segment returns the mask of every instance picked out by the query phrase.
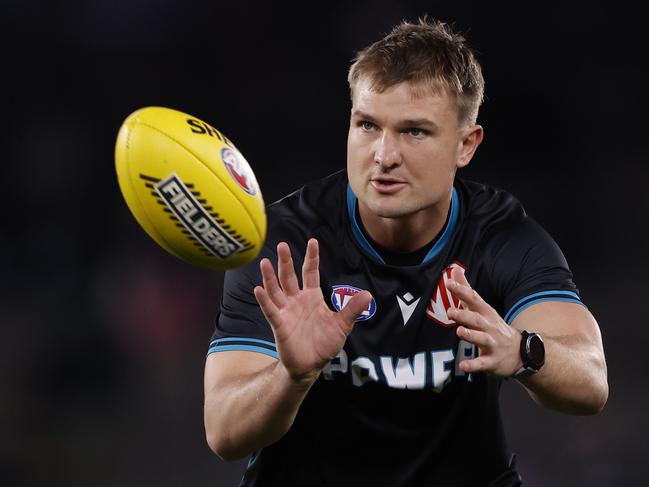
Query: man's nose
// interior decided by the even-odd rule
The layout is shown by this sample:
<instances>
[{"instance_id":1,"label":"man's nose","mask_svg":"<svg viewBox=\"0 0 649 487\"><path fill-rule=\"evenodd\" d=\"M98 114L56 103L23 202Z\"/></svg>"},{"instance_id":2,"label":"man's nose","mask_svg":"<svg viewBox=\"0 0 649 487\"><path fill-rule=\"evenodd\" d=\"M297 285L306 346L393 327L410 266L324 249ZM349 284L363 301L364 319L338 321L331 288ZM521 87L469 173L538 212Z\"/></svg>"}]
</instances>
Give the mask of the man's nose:
<instances>
[{"instance_id":1,"label":"man's nose","mask_svg":"<svg viewBox=\"0 0 649 487\"><path fill-rule=\"evenodd\" d=\"M393 134L386 130L381 133L381 137L377 139L374 155L375 162L384 168L387 169L400 165L402 161L402 157L399 144L398 135Z\"/></svg>"}]
</instances>

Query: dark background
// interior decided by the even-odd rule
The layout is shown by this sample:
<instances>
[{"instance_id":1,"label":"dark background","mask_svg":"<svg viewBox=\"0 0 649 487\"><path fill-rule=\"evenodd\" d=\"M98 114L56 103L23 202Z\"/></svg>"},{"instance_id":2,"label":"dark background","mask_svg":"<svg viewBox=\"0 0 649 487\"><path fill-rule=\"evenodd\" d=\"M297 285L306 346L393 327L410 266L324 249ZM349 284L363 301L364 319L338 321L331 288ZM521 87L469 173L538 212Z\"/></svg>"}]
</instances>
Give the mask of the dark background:
<instances>
[{"instance_id":1,"label":"dark background","mask_svg":"<svg viewBox=\"0 0 649 487\"><path fill-rule=\"evenodd\" d=\"M2 0L0 6L2 73L0 287L0 486L105 486L236 486L244 463L225 464L206 447L202 422L202 370L221 290L222 274L193 268L165 253L138 227L119 193L112 156L117 129L129 113L146 105L159 105L180 109L209 122L229 136L252 163L267 202L344 166L349 105L346 71L353 53L386 33L394 23L426 13L454 24L466 33L484 68L487 97L479 118L487 137L465 175L512 191L559 243L572 267L583 298L601 325L609 367L610 397L605 411L596 417L572 417L539 409L515 382L505 383L502 404L512 449L518 453L527 486L617 486L642 484L646 464L649 398L645 368L649 322L644 308L648 287L645 280L648 215L646 148L647 43L643 14L619 2L561 3L493 2L217 2L72 0L67 2Z\"/></svg>"}]
</instances>

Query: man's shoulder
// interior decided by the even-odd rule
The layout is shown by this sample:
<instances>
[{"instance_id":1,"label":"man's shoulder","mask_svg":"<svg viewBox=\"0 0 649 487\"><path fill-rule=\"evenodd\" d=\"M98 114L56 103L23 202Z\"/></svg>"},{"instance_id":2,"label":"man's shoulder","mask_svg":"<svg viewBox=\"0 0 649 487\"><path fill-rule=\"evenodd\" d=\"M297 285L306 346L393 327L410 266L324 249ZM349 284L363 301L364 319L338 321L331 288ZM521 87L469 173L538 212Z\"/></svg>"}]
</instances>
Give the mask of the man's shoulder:
<instances>
[{"instance_id":1,"label":"man's shoulder","mask_svg":"<svg viewBox=\"0 0 649 487\"><path fill-rule=\"evenodd\" d=\"M320 179L306 183L302 187L266 207L269 226L269 233L282 232L287 229L292 229L304 234L312 234L313 229L324 225L335 227L342 224L343 212L345 201L345 193L347 185L347 174L345 170L341 170Z\"/></svg>"},{"instance_id":2,"label":"man's shoulder","mask_svg":"<svg viewBox=\"0 0 649 487\"><path fill-rule=\"evenodd\" d=\"M523 206L515 196L506 190L480 182L460 178L456 178L455 186L461 198L461 209L464 219L481 226L489 226L501 224L519 224L528 218Z\"/></svg>"},{"instance_id":3,"label":"man's shoulder","mask_svg":"<svg viewBox=\"0 0 649 487\"><path fill-rule=\"evenodd\" d=\"M555 246L553 239L548 233L532 216L528 215L520 201L508 191L503 189L475 181L465 180L456 180L456 187L461 196L465 228L477 233L480 244L483 248L491 248L495 255L518 253L524 253L541 242L546 242L551 246Z\"/></svg>"},{"instance_id":4,"label":"man's shoulder","mask_svg":"<svg viewBox=\"0 0 649 487\"><path fill-rule=\"evenodd\" d=\"M549 238L547 233L532 216L528 215L518 198L506 190L490 185L474 181L461 179L456 181L455 185L461 200L461 210L464 229L475 237L483 248L489 247L495 249L511 248L513 244L526 249L536 241Z\"/></svg>"},{"instance_id":5,"label":"man's shoulder","mask_svg":"<svg viewBox=\"0 0 649 487\"><path fill-rule=\"evenodd\" d=\"M306 183L298 189L267 206L268 216L279 217L286 215L294 216L316 207L320 207L324 206L328 208L340 205L340 197L344 196L344 192L347 182L347 175L346 170L341 170L320 179Z\"/></svg>"}]
</instances>

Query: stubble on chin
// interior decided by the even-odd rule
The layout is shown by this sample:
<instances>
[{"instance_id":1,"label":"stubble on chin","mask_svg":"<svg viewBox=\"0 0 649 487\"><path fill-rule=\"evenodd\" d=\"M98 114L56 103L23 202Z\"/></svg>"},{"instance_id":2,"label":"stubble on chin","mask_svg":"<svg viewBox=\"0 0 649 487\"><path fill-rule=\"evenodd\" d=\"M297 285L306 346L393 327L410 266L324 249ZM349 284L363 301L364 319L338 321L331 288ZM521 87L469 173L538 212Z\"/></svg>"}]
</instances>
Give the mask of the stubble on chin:
<instances>
[{"instance_id":1,"label":"stubble on chin","mask_svg":"<svg viewBox=\"0 0 649 487\"><path fill-rule=\"evenodd\" d=\"M369 198L365 200L366 202L364 205L371 214L377 217L388 219L393 219L405 217L413 213L414 211L412 205L404 206L403 201L399 201L393 196L381 196L373 200Z\"/></svg>"}]
</instances>

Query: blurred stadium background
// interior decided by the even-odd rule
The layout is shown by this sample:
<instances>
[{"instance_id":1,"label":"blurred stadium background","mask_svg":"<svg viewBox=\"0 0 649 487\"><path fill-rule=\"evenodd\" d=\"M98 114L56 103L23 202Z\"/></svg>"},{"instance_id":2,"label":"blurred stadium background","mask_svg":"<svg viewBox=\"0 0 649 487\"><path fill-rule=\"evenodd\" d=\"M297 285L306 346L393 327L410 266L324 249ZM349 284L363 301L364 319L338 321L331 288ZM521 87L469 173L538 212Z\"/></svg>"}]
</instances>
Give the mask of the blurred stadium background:
<instances>
[{"instance_id":1,"label":"blurred stadium background","mask_svg":"<svg viewBox=\"0 0 649 487\"><path fill-rule=\"evenodd\" d=\"M424 13L453 23L467 34L484 67L488 95L480 116L487 138L464 176L511 190L560 244L575 274L583 298L601 324L608 358L611 392L608 407L597 417L577 418L540 410L515 383L505 383L502 401L511 448L518 453L526 486L640 486L646 478L649 395L647 388L647 226L647 48L644 16L622 2L393 2L183 2L179 0L69 1L0 0L0 35L2 54L2 222L0 234L0 486L235 486L245 464L219 461L205 445L202 422L202 375L204 358L220 296L222 275L188 267L164 252L138 227L119 194L113 164L113 146L120 123L132 110L152 104L180 109L212 123L235 142L254 167L267 202L344 166L349 100L345 74L352 55L403 18L413 19Z\"/></svg>"}]
</instances>

